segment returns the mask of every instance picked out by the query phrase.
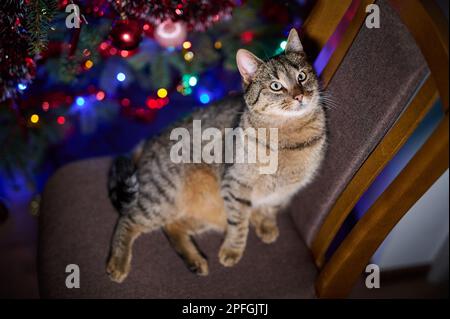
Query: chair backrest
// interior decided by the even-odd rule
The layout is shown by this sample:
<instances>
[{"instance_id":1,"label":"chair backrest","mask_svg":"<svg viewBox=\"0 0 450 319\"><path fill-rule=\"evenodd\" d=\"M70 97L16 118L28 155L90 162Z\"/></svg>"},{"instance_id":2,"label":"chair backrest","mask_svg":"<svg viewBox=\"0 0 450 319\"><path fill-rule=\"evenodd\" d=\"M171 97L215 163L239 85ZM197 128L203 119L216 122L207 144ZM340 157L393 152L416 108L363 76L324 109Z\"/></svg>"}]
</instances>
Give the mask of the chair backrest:
<instances>
[{"instance_id":1,"label":"chair backrest","mask_svg":"<svg viewBox=\"0 0 450 319\"><path fill-rule=\"evenodd\" d=\"M446 22L442 20L432 2L391 0L370 1L355 0L358 9L339 46L322 74L327 90L335 102L328 111L329 129L329 149L324 165L317 179L296 198L291 210L294 220L312 251L317 265L323 267L325 253L338 230L356 202L385 165L405 142L436 99L438 90L446 113L448 110L448 34ZM345 277L342 269L348 268L352 261L346 257L350 254L358 255L357 271L370 255L351 251L357 242L360 248L369 244L360 237L369 233L361 228L375 225L390 210L374 207L383 212L374 218L365 220L365 225L354 231L344 243L333 260L327 264L318 280L319 291L330 296L330 287L344 295L346 277L337 284L332 283L336 274ZM429 151L442 155L448 145L448 128L448 123L444 122L436 134L436 138L428 143ZM376 3L380 7L381 29L368 29L364 25L366 5ZM389 220L375 241L370 242L370 250L374 251L384 236L408 209L405 205L399 214ZM448 165L443 155L443 160L437 161L439 169L431 169L434 177ZM423 152L416 159L417 163L425 162ZM432 178L422 184L431 185ZM330 264L341 270L331 270ZM315 16L313 20L327 19ZM397 184L405 184L405 178ZM417 192L417 196L427 188ZM423 173L417 179L423 178ZM411 190L405 189L405 194Z\"/></svg>"},{"instance_id":2,"label":"chair backrest","mask_svg":"<svg viewBox=\"0 0 450 319\"><path fill-rule=\"evenodd\" d=\"M381 28L367 29L364 24L359 31L350 48L329 83L326 92L334 102L327 108L328 130L328 148L325 160L318 176L311 185L303 190L297 197L292 207L292 214L296 223L308 245L311 245L315 235L345 187L407 106L412 97L429 73L426 62L412 37L396 13L385 0L377 1L380 8Z\"/></svg>"}]
</instances>

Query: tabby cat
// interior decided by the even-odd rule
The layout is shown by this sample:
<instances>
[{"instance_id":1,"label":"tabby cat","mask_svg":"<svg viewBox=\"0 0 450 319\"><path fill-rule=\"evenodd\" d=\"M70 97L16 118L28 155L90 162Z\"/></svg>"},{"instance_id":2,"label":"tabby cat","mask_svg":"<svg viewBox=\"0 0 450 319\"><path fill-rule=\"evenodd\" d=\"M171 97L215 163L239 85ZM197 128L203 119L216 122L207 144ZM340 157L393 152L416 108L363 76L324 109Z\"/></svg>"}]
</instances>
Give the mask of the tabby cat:
<instances>
[{"instance_id":1,"label":"tabby cat","mask_svg":"<svg viewBox=\"0 0 450 319\"><path fill-rule=\"evenodd\" d=\"M129 273L133 242L141 234L162 228L176 251L182 256L189 269L199 275L208 275L208 263L196 247L191 236L210 230L223 232L225 237L218 255L221 263L228 267L235 265L243 256L250 224L254 226L257 236L265 243L273 243L279 234L275 215L286 206L297 192L312 180L323 158L326 141L326 122L317 77L307 59L296 31L292 29L288 38L285 52L264 62L243 48L237 52L237 65L243 80L244 94L240 96L229 98L193 113L190 118L176 124L176 127L190 128L193 119L200 119L203 126L221 129L239 127L244 128L278 128L278 168L274 174L259 174L258 163L223 164L191 163L175 164L170 157L170 150L174 143L170 138L170 128L157 137L150 139L135 149L131 158L119 157L113 163L108 184L111 201L120 213L112 241L111 251L106 270L112 281L122 282Z\"/></svg>"}]
</instances>

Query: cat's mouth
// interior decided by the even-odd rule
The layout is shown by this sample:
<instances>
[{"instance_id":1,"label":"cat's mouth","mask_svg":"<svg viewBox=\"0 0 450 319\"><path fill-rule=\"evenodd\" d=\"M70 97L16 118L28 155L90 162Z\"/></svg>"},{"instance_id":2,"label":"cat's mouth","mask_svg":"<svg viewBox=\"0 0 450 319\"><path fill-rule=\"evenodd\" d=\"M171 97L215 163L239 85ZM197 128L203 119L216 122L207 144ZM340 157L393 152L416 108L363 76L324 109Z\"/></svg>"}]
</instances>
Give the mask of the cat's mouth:
<instances>
[{"instance_id":1,"label":"cat's mouth","mask_svg":"<svg viewBox=\"0 0 450 319\"><path fill-rule=\"evenodd\" d=\"M299 111L304 109L308 107L309 106L309 102L301 101L294 101L292 110L297 110Z\"/></svg>"},{"instance_id":2,"label":"cat's mouth","mask_svg":"<svg viewBox=\"0 0 450 319\"><path fill-rule=\"evenodd\" d=\"M295 100L291 102L289 107L284 109L285 116L302 116L312 110L313 110L315 103L314 97L311 97L307 96L309 97L304 97L301 101Z\"/></svg>"},{"instance_id":3,"label":"cat's mouth","mask_svg":"<svg viewBox=\"0 0 450 319\"><path fill-rule=\"evenodd\" d=\"M301 100L303 101L294 100L292 104L291 111L304 111L309 108L312 104L312 99L308 97L305 97Z\"/></svg>"}]
</instances>

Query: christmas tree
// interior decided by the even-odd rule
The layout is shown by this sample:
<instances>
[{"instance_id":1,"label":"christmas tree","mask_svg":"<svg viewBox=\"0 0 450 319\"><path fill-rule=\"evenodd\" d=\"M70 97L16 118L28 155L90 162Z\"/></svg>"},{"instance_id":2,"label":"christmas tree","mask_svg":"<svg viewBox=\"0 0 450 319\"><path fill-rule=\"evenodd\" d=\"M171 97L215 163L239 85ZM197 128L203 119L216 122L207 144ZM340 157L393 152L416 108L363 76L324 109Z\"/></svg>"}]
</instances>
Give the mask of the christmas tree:
<instances>
[{"instance_id":1,"label":"christmas tree","mask_svg":"<svg viewBox=\"0 0 450 319\"><path fill-rule=\"evenodd\" d=\"M307 1L277 2L260 1L196 0L187 1L117 0L74 1L62 0L7 0L0 4L2 14L0 18L0 142L3 146L0 152L0 169L13 177L17 171L23 172L31 180L45 158L49 146L62 141L70 134L92 134L104 123L125 119L148 124L153 123L161 110L172 107L172 101L185 101L189 104L207 104L222 97L231 89L239 90L239 78L222 76L226 73L234 74L235 68L235 51L243 46L261 56L270 56L282 52L286 33L292 27L300 28L302 14L306 14ZM180 109L181 114L188 110Z\"/></svg>"}]
</instances>

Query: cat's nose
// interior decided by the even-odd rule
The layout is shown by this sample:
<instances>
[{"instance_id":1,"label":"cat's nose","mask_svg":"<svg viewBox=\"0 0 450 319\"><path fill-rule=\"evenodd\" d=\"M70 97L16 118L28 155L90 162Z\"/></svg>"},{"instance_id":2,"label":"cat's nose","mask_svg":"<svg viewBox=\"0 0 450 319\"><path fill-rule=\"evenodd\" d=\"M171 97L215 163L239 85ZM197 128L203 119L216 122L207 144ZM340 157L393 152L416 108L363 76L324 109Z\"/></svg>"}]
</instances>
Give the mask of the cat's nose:
<instances>
[{"instance_id":1,"label":"cat's nose","mask_svg":"<svg viewBox=\"0 0 450 319\"><path fill-rule=\"evenodd\" d=\"M296 100L300 102L302 102L303 98L303 94L298 94L300 95L297 95L293 98Z\"/></svg>"}]
</instances>

